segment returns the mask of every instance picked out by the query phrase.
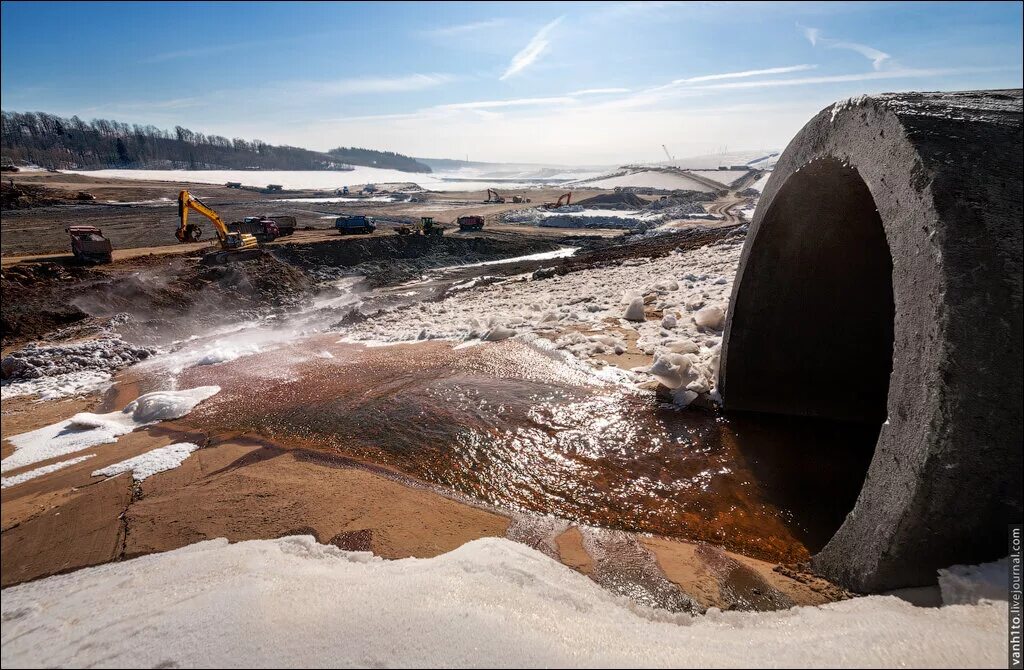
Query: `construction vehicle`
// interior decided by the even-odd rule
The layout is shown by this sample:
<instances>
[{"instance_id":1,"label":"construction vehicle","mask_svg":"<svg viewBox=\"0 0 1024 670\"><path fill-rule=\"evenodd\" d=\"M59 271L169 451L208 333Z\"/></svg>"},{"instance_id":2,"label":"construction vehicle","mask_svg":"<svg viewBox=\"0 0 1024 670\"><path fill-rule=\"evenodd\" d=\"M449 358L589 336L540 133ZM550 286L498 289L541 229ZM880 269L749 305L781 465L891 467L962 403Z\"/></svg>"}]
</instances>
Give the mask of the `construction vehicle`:
<instances>
[{"instance_id":1,"label":"construction vehicle","mask_svg":"<svg viewBox=\"0 0 1024 670\"><path fill-rule=\"evenodd\" d=\"M65 229L70 234L72 252L77 261L84 263L112 263L112 243L102 235L101 230L95 226L82 226L72 226Z\"/></svg>"},{"instance_id":2,"label":"construction vehicle","mask_svg":"<svg viewBox=\"0 0 1024 670\"><path fill-rule=\"evenodd\" d=\"M272 241L281 235L280 229L275 221L266 217L249 216L244 218L243 222L233 222L227 225L230 231L240 233L247 233L253 235L259 243L264 243Z\"/></svg>"},{"instance_id":3,"label":"construction vehicle","mask_svg":"<svg viewBox=\"0 0 1024 670\"><path fill-rule=\"evenodd\" d=\"M507 200L502 196L498 194L495 190L489 188L487 191L487 199L483 202L488 203L504 204Z\"/></svg>"},{"instance_id":4,"label":"construction vehicle","mask_svg":"<svg viewBox=\"0 0 1024 670\"><path fill-rule=\"evenodd\" d=\"M559 197L557 201L552 203L544 203L543 207L546 209L556 209L565 206L570 205L571 201L572 193L566 193Z\"/></svg>"},{"instance_id":5,"label":"construction vehicle","mask_svg":"<svg viewBox=\"0 0 1024 670\"><path fill-rule=\"evenodd\" d=\"M270 215L270 217L277 225L280 236L288 236L293 235L297 227L297 222L295 216L275 215ZM265 219L269 217L261 217Z\"/></svg>"},{"instance_id":6,"label":"construction vehicle","mask_svg":"<svg viewBox=\"0 0 1024 670\"><path fill-rule=\"evenodd\" d=\"M426 236L437 236L439 237L443 235L443 228L439 225L435 224L432 217L422 217L417 227L417 233Z\"/></svg>"},{"instance_id":7,"label":"construction vehicle","mask_svg":"<svg viewBox=\"0 0 1024 670\"><path fill-rule=\"evenodd\" d=\"M341 215L335 221L335 228L342 234L371 234L375 231L376 227L373 217L358 215Z\"/></svg>"},{"instance_id":8,"label":"construction vehicle","mask_svg":"<svg viewBox=\"0 0 1024 670\"><path fill-rule=\"evenodd\" d=\"M458 217L457 222L460 231L465 231L482 230L484 223L484 218L481 216L475 216L471 215L469 216L462 216Z\"/></svg>"},{"instance_id":9,"label":"construction vehicle","mask_svg":"<svg viewBox=\"0 0 1024 670\"><path fill-rule=\"evenodd\" d=\"M214 225L220 247L219 251L204 256L203 262L207 264L241 260L254 257L262 252L256 237L248 233L231 231L221 218L215 211L193 196L185 189L179 193L178 206L180 223L175 235L180 243L196 242L201 238L202 230L197 224L188 222L188 212L192 210L208 218Z\"/></svg>"}]
</instances>

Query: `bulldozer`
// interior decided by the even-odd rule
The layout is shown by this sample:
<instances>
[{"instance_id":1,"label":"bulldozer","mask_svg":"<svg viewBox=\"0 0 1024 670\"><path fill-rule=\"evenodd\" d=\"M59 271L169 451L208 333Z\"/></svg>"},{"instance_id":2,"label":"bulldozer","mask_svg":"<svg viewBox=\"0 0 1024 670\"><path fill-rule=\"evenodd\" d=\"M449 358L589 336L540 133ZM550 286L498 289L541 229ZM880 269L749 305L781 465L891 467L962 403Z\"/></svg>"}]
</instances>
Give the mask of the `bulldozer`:
<instances>
[{"instance_id":1,"label":"bulldozer","mask_svg":"<svg viewBox=\"0 0 1024 670\"><path fill-rule=\"evenodd\" d=\"M202 234L202 230L196 223L189 223L188 218L189 211L192 210L208 218L214 225L220 250L204 255L202 262L206 264L222 264L227 262L250 259L262 254L263 252L255 236L249 233L231 231L220 216L211 208L185 190L179 193L178 206L180 223L175 235L180 243L198 242Z\"/></svg>"}]
</instances>

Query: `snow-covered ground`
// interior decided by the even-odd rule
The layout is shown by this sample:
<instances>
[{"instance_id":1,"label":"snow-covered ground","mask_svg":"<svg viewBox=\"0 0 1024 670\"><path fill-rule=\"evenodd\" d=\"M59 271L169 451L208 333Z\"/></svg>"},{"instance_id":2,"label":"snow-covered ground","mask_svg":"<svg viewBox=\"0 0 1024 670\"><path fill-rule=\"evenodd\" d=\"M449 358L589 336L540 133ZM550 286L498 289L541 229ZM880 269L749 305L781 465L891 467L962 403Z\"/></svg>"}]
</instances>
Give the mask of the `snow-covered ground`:
<instances>
[{"instance_id":1,"label":"snow-covered ground","mask_svg":"<svg viewBox=\"0 0 1024 670\"><path fill-rule=\"evenodd\" d=\"M93 472L91 476L113 477L123 473L131 473L134 481L141 481L155 474L176 468L193 452L199 449L199 445L192 443L177 443L157 448L140 455L111 465Z\"/></svg>"},{"instance_id":2,"label":"snow-covered ground","mask_svg":"<svg viewBox=\"0 0 1024 670\"><path fill-rule=\"evenodd\" d=\"M772 173L769 171L765 173L755 182L749 187L761 193L762 193L770 178Z\"/></svg>"},{"instance_id":3,"label":"snow-covered ground","mask_svg":"<svg viewBox=\"0 0 1024 670\"><path fill-rule=\"evenodd\" d=\"M219 392L220 388L216 386L204 386L192 389L177 391L158 391L142 395L127 405L122 411L103 414L79 413L67 420L28 432L11 436L7 439L15 449L14 453L0 461L0 473L84 450L97 445L116 442L118 437L145 426L187 415L196 405Z\"/></svg>"},{"instance_id":4,"label":"snow-covered ground","mask_svg":"<svg viewBox=\"0 0 1024 670\"><path fill-rule=\"evenodd\" d=\"M631 259L619 264L535 279L527 275L453 294L442 301L411 304L372 318L346 329L346 340L387 342L441 339L493 341L517 336L536 345L574 356L597 369L606 365L596 356L626 351L629 333L635 334L638 349L657 358L653 374L674 391L677 402L684 405L714 390L722 331L732 283L744 238L736 237L711 246L654 259ZM647 371L623 371L618 377L634 382L652 379ZM661 311L663 317L647 319L644 306Z\"/></svg>"},{"instance_id":5,"label":"snow-covered ground","mask_svg":"<svg viewBox=\"0 0 1024 670\"><path fill-rule=\"evenodd\" d=\"M699 617L644 608L608 592L585 576L524 545L500 538L478 539L437 558L384 561L365 552L347 552L303 536L229 544L223 539L27 583L3 590L2 666L77 667L635 667L996 667L1006 662L1007 602L920 609L892 596L863 597L829 605L766 613L712 611Z\"/></svg>"},{"instance_id":6,"label":"snow-covered ground","mask_svg":"<svg viewBox=\"0 0 1024 670\"><path fill-rule=\"evenodd\" d=\"M580 187L612 189L616 187L640 187L667 190L686 190L702 192L711 192L715 189L684 175L669 171L649 170L636 170L624 174L582 181L573 183L576 187Z\"/></svg>"},{"instance_id":7,"label":"snow-covered ground","mask_svg":"<svg viewBox=\"0 0 1024 670\"><path fill-rule=\"evenodd\" d=\"M694 174L720 183L724 186L731 186L734 182L748 174L747 170L691 170Z\"/></svg>"}]
</instances>

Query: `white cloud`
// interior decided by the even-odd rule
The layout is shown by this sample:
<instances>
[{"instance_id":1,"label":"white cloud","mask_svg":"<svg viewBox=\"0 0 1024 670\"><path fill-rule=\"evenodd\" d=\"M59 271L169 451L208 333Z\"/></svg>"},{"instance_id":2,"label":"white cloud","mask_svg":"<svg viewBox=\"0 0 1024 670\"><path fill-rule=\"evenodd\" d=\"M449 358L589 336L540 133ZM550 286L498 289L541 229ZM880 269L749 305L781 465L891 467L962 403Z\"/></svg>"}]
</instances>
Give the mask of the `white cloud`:
<instances>
[{"instance_id":1,"label":"white cloud","mask_svg":"<svg viewBox=\"0 0 1024 670\"><path fill-rule=\"evenodd\" d=\"M815 69L818 65L804 64L789 66L734 72L706 75L674 80L671 84L688 84L715 80L739 78L745 78L757 76L777 74L782 74Z\"/></svg>"},{"instance_id":2,"label":"white cloud","mask_svg":"<svg viewBox=\"0 0 1024 670\"><path fill-rule=\"evenodd\" d=\"M738 89L780 87L892 79L919 78L1000 71L1005 68L955 68L921 69L904 68L897 70L878 71L843 75L830 75L826 76L740 82L730 82L695 87L701 90Z\"/></svg>"},{"instance_id":3,"label":"white cloud","mask_svg":"<svg viewBox=\"0 0 1024 670\"><path fill-rule=\"evenodd\" d=\"M371 93L387 93L417 91L444 85L455 80L454 76L447 74L417 74L389 77L362 77L316 82L291 82L284 84L283 88L294 89L297 94L312 96L334 96Z\"/></svg>"},{"instance_id":4,"label":"white cloud","mask_svg":"<svg viewBox=\"0 0 1024 670\"><path fill-rule=\"evenodd\" d=\"M608 87L610 88L602 88L582 89L568 93L567 95L572 96L601 95L620 93L628 93L632 89L624 88Z\"/></svg>"},{"instance_id":5,"label":"white cloud","mask_svg":"<svg viewBox=\"0 0 1024 670\"><path fill-rule=\"evenodd\" d=\"M575 102L575 98L568 96L529 98L501 100L477 101L439 105L431 109L446 110L487 109L509 107L570 104Z\"/></svg>"},{"instance_id":6,"label":"white cloud","mask_svg":"<svg viewBox=\"0 0 1024 670\"><path fill-rule=\"evenodd\" d=\"M509 21L503 17L493 19L462 24L440 27L424 31L425 34L436 37L449 37L476 32L506 25Z\"/></svg>"},{"instance_id":7,"label":"white cloud","mask_svg":"<svg viewBox=\"0 0 1024 670\"><path fill-rule=\"evenodd\" d=\"M548 47L549 41L548 37L552 30L561 22L563 17L559 17L541 28L524 48L514 55L506 70L499 79L504 80L520 73L534 63Z\"/></svg>"},{"instance_id":8,"label":"white cloud","mask_svg":"<svg viewBox=\"0 0 1024 670\"><path fill-rule=\"evenodd\" d=\"M885 62L892 58L889 54L870 46L854 42L822 37L821 31L816 28L798 25L806 38L812 46L822 45L828 48L850 50L860 54L872 62L872 66L876 71L881 69Z\"/></svg>"}]
</instances>

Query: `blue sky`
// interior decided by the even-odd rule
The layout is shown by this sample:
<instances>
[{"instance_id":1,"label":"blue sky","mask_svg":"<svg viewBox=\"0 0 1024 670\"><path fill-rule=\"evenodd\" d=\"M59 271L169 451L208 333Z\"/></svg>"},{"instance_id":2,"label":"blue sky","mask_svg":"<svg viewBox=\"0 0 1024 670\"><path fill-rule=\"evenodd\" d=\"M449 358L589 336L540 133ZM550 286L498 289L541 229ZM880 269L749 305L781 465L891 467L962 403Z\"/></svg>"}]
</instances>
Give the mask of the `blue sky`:
<instances>
[{"instance_id":1,"label":"blue sky","mask_svg":"<svg viewBox=\"0 0 1024 670\"><path fill-rule=\"evenodd\" d=\"M3 2L2 13L2 106L7 111L41 111L170 127L181 125L205 132L324 149L343 144L391 150L419 156L504 161L600 164L660 160L663 142L677 157L733 149L781 148L809 117L836 99L871 92L1021 87L1022 13L1021 3L739 3L721 2L583 3L47 3Z\"/></svg>"}]
</instances>

